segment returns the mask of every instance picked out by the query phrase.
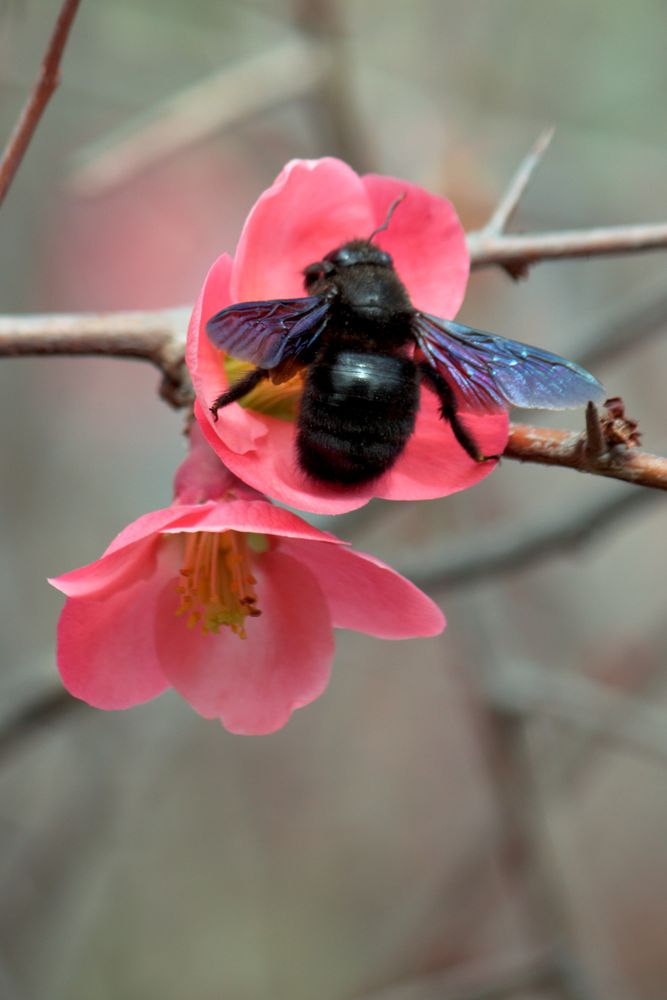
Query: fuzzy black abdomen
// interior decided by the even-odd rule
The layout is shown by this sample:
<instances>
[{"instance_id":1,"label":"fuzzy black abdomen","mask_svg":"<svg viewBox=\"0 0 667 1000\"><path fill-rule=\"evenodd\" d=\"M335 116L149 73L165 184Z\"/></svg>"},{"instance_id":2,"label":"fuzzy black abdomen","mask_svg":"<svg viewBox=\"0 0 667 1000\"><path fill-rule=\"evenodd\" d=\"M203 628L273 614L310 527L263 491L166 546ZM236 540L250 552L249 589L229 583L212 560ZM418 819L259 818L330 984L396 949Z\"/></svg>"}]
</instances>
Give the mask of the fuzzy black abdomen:
<instances>
[{"instance_id":1,"label":"fuzzy black abdomen","mask_svg":"<svg viewBox=\"0 0 667 1000\"><path fill-rule=\"evenodd\" d=\"M404 448L414 428L419 402L418 380L414 362L407 357L347 351L341 351L314 364L308 372L301 404L296 444L299 462L304 471L315 479L348 485L360 484L375 479L392 466Z\"/></svg>"}]
</instances>

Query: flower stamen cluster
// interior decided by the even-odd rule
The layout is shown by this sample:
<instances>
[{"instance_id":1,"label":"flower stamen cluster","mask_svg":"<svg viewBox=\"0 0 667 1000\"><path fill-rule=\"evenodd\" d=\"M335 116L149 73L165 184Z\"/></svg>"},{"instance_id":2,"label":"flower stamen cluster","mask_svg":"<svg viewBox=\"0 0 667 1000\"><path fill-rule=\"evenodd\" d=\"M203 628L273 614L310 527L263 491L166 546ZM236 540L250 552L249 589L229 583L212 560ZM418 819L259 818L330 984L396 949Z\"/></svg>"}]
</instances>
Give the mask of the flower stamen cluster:
<instances>
[{"instance_id":1,"label":"flower stamen cluster","mask_svg":"<svg viewBox=\"0 0 667 1000\"><path fill-rule=\"evenodd\" d=\"M221 626L227 627L241 639L247 639L245 624L246 617L258 617L262 612L257 606L256 579L252 572L249 547L245 535L237 531L209 532L187 532L184 560L176 589L182 598L175 614L179 616L187 615L186 624L188 628L200 627L202 634L218 634Z\"/></svg>"}]
</instances>

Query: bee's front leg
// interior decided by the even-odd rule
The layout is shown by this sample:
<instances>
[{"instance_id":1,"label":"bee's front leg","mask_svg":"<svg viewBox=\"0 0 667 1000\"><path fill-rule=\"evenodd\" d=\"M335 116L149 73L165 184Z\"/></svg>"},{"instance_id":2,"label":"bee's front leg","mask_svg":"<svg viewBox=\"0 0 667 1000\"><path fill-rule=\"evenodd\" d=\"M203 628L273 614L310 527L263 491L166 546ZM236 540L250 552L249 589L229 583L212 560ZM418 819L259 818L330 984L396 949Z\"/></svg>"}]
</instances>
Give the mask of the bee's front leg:
<instances>
[{"instance_id":1,"label":"bee's front leg","mask_svg":"<svg viewBox=\"0 0 667 1000\"><path fill-rule=\"evenodd\" d=\"M249 372L243 377L231 385L227 391L219 396L209 408L215 422L218 418L218 410L240 399L251 391L265 378L269 377L269 370L258 368Z\"/></svg>"}]
</instances>

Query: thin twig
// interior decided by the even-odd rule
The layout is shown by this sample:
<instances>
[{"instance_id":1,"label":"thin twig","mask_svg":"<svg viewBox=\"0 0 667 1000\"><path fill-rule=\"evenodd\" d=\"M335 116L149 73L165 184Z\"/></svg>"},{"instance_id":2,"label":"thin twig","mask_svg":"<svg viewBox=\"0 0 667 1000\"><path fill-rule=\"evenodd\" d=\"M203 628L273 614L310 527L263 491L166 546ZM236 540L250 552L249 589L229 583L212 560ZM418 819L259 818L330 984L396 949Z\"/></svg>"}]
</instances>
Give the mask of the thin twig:
<instances>
[{"instance_id":1,"label":"thin twig","mask_svg":"<svg viewBox=\"0 0 667 1000\"><path fill-rule=\"evenodd\" d=\"M667 490L667 459L638 449L615 446L596 458L586 454L585 435L559 430L512 423L508 443L502 457L523 462L566 467L582 472L598 475L661 490Z\"/></svg>"},{"instance_id":2,"label":"thin twig","mask_svg":"<svg viewBox=\"0 0 667 1000\"><path fill-rule=\"evenodd\" d=\"M514 278L524 277L531 265L543 260L598 255L607 255L667 248L667 223L610 227L521 235L508 234L504 231L520 201L553 136L553 128L543 132L527 157L523 160L509 186L487 224L481 230L467 234L472 269L500 265Z\"/></svg>"},{"instance_id":3,"label":"thin twig","mask_svg":"<svg viewBox=\"0 0 667 1000\"><path fill-rule=\"evenodd\" d=\"M61 59L80 0L65 0L55 26L43 60L40 73L4 151L0 163L0 204L2 204L48 102L59 83Z\"/></svg>"},{"instance_id":4,"label":"thin twig","mask_svg":"<svg viewBox=\"0 0 667 1000\"><path fill-rule=\"evenodd\" d=\"M418 586L427 590L447 590L456 589L478 582L522 570L550 556L563 556L591 543L614 522L633 513L657 497L650 491L624 490L621 495L594 505L583 511L567 512L565 517L552 516L534 527L522 523L516 533L507 534L497 530L477 537L473 549L468 545L459 553L450 545L440 551L422 556L413 555L410 563L401 566L401 572L408 577Z\"/></svg>"},{"instance_id":5,"label":"thin twig","mask_svg":"<svg viewBox=\"0 0 667 1000\"><path fill-rule=\"evenodd\" d=\"M623 254L667 249L667 223L633 225L602 227L583 230L569 230L523 235L506 234L494 235L480 231L469 233L468 238L471 266L475 269L492 266L501 266L516 276L524 276L530 266L544 260Z\"/></svg>"},{"instance_id":6,"label":"thin twig","mask_svg":"<svg viewBox=\"0 0 667 1000\"><path fill-rule=\"evenodd\" d=\"M535 172L547 150L554 136L555 129L553 125L541 133L531 150L519 166L506 191L489 220L483 228L482 232L488 235L497 235L503 233L509 224Z\"/></svg>"}]
</instances>

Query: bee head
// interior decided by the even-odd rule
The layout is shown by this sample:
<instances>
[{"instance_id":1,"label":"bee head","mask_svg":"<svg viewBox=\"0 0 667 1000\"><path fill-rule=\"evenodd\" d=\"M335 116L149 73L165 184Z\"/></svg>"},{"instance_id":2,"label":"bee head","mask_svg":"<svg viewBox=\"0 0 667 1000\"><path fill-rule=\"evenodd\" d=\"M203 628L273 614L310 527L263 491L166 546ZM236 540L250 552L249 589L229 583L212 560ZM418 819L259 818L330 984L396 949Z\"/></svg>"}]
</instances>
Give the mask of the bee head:
<instances>
[{"instance_id":1,"label":"bee head","mask_svg":"<svg viewBox=\"0 0 667 1000\"><path fill-rule=\"evenodd\" d=\"M306 290L311 290L319 283L331 278L341 269L361 265L369 265L392 268L392 261L391 256L366 240L355 240L347 243L326 254L323 259L307 266L303 271Z\"/></svg>"},{"instance_id":2,"label":"bee head","mask_svg":"<svg viewBox=\"0 0 667 1000\"><path fill-rule=\"evenodd\" d=\"M353 240L329 252L322 260L309 265L303 270L306 291L316 290L317 285L330 279L339 269L361 265L367 265L392 269L393 263L391 256L371 243L377 234L387 229L396 208L406 198L406 192L402 192L390 205L384 222L374 230L367 239L359 239Z\"/></svg>"},{"instance_id":3,"label":"bee head","mask_svg":"<svg viewBox=\"0 0 667 1000\"><path fill-rule=\"evenodd\" d=\"M333 265L336 269L358 265L371 265L385 267L392 267L392 259L389 254L372 244L367 240L354 240L332 251L324 257L324 262Z\"/></svg>"}]
</instances>

